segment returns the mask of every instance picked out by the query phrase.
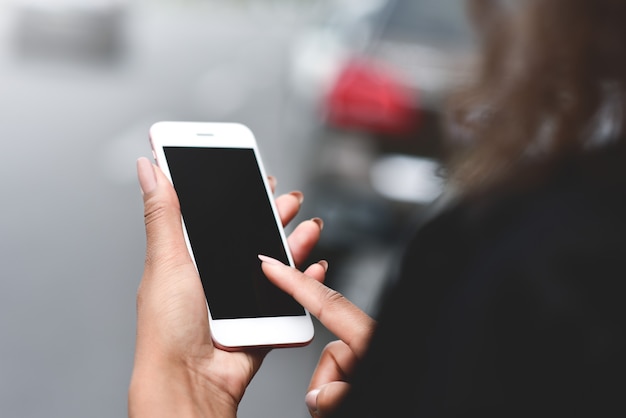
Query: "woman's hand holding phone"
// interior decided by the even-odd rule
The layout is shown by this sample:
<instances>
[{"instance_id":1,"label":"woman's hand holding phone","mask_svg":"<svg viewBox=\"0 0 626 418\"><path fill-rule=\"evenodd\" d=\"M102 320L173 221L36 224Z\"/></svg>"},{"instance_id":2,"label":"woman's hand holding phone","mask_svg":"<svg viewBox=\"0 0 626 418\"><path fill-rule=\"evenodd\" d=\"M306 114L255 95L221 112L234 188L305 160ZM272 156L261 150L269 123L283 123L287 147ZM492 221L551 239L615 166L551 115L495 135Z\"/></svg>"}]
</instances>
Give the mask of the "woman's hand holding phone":
<instances>
[{"instance_id":1,"label":"woman's hand holding phone","mask_svg":"<svg viewBox=\"0 0 626 418\"><path fill-rule=\"evenodd\" d=\"M187 249L182 228L180 211L177 196L169 180L147 158L140 158L137 163L138 175L143 194L147 249L144 272L137 296L137 331L134 368L129 393L129 417L196 416L190 412L206 411L206 416L235 417L237 408L245 390L269 349L232 352L216 349L211 339L205 298L198 274ZM294 229L288 240L296 265L304 260L319 238L320 226L314 221L304 221ZM282 221L286 224L298 213L302 196L295 193L278 196L276 203ZM306 271L322 282L325 270L322 265L316 264Z\"/></svg>"},{"instance_id":2,"label":"woman's hand holding phone","mask_svg":"<svg viewBox=\"0 0 626 418\"><path fill-rule=\"evenodd\" d=\"M144 272L137 296L137 331L134 368L129 391L129 417L192 416L236 417L238 406L248 385L259 368L269 348L240 351L225 351L215 347L210 334L206 303L201 283L185 242L177 196L168 178L146 158L139 158L138 175L143 195L147 248ZM292 296L342 340L330 344L325 348L311 382L307 403L313 416L320 417L334 409L347 390L346 380L355 364L365 351L375 325L374 321L338 293L323 285L327 263L312 264L303 273L274 260L262 262L263 271L273 283ZM304 261L319 238L321 226L317 221L307 220L298 225L287 239L296 266ZM275 201L281 219L284 225L294 218L300 208L301 194L293 193L279 196Z\"/></svg>"}]
</instances>

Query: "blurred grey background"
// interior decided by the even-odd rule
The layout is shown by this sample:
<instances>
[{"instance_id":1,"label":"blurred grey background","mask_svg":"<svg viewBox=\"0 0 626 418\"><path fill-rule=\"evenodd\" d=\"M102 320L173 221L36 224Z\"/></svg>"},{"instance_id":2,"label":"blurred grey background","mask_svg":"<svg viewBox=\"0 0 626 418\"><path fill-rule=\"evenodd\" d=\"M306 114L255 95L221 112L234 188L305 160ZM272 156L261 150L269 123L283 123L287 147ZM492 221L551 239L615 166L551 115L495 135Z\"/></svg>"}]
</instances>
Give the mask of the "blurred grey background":
<instances>
[{"instance_id":1,"label":"blurred grey background","mask_svg":"<svg viewBox=\"0 0 626 418\"><path fill-rule=\"evenodd\" d=\"M464 75L460 59L469 50L459 0L405 1L358 0L1 0L0 5L0 202L0 415L4 417L125 417L134 346L136 290L142 273L145 241L141 198L135 175L135 160L149 155L148 126L159 120L237 121L248 125L257 136L268 172L278 177L278 194L296 189L305 191L303 217L320 216L325 220L324 235L312 258L327 258L331 264L328 282L373 315L397 252L396 243L409 222L419 218L423 207L441 192L437 125L441 95ZM308 417L303 398L321 348L333 337L319 327L315 341L308 347L273 351L245 395L239 417Z\"/></svg>"}]
</instances>

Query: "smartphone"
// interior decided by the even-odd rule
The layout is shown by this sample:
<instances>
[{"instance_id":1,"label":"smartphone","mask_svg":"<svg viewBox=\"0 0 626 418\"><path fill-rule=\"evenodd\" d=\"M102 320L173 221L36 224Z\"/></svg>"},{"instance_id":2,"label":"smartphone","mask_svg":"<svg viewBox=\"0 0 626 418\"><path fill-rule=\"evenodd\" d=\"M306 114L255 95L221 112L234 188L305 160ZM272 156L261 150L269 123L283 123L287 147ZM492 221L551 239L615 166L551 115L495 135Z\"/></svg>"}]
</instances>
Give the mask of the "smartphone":
<instances>
[{"instance_id":1,"label":"smartphone","mask_svg":"<svg viewBox=\"0 0 626 418\"><path fill-rule=\"evenodd\" d=\"M211 334L215 345L226 350L237 350L255 347L291 347L307 345L313 338L314 330L310 314L290 296L272 284L264 275L258 255L263 254L279 260L288 265L294 266L284 230L276 209L256 140L250 129L239 123L219 123L164 121L151 125L149 135L155 162L171 181L178 195L187 246L200 276L207 304Z\"/></svg>"}]
</instances>

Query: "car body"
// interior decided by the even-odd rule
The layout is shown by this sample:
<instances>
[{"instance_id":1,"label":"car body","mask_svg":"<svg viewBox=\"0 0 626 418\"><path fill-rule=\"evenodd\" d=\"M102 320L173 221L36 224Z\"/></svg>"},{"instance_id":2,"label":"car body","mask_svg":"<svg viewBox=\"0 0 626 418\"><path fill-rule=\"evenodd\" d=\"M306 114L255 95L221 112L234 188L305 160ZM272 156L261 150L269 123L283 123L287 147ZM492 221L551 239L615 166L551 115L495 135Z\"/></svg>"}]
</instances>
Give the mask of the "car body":
<instances>
[{"instance_id":1,"label":"car body","mask_svg":"<svg viewBox=\"0 0 626 418\"><path fill-rule=\"evenodd\" d=\"M296 101L313 122L310 136L313 166L307 187L309 199L304 216L321 216L328 226L320 241L320 253L335 251L345 254L367 243L385 246L401 234L407 223L420 218L419 212L440 195L444 184L441 167L441 117L446 96L472 76L474 55L474 39L465 15L464 2L457 0L328 0L319 12L318 17L294 39L289 64L290 89Z\"/></svg>"},{"instance_id":2,"label":"car body","mask_svg":"<svg viewBox=\"0 0 626 418\"><path fill-rule=\"evenodd\" d=\"M439 113L445 96L464 81L470 73L473 45L473 39L465 15L462 2L458 0L360 0L329 3L322 17L294 41L290 67L292 89L301 99L309 104L323 125L335 129L361 132L385 138L415 138L425 131L431 117Z\"/></svg>"}]
</instances>

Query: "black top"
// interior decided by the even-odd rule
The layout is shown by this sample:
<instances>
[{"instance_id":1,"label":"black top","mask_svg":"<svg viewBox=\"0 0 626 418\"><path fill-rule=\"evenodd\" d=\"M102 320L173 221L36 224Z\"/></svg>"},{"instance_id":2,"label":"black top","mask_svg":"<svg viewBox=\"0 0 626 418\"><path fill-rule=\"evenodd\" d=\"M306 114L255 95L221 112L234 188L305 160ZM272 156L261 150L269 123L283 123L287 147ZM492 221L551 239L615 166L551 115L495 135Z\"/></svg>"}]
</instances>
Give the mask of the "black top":
<instances>
[{"instance_id":1,"label":"black top","mask_svg":"<svg viewBox=\"0 0 626 418\"><path fill-rule=\"evenodd\" d=\"M591 175L577 164L569 164L543 182L532 187L458 202L448 207L419 229L407 248L399 278L380 310L378 328L367 356L357 369L350 394L336 415L343 417L501 417L626 416L626 195L626 182L617 176Z\"/></svg>"}]
</instances>

